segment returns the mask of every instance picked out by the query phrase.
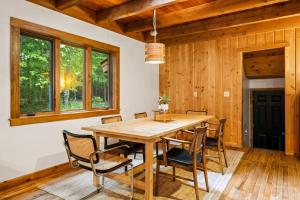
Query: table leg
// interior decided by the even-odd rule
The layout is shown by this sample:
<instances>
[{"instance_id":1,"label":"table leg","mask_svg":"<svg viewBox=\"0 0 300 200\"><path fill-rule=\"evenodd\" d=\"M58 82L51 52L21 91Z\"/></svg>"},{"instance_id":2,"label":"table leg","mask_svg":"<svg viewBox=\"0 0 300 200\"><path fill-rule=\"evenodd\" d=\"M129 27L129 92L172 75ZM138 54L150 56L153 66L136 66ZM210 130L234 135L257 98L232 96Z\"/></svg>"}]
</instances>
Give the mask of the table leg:
<instances>
[{"instance_id":1,"label":"table leg","mask_svg":"<svg viewBox=\"0 0 300 200\"><path fill-rule=\"evenodd\" d=\"M93 174L93 184L95 187L99 187L100 183L100 177L98 177ZM99 149L100 147L100 136L95 132L93 132L93 135L96 140L97 146Z\"/></svg>"},{"instance_id":2,"label":"table leg","mask_svg":"<svg viewBox=\"0 0 300 200\"><path fill-rule=\"evenodd\" d=\"M145 200L152 200L153 198L153 142L149 142L145 144L145 155L146 159L145 166Z\"/></svg>"}]
</instances>

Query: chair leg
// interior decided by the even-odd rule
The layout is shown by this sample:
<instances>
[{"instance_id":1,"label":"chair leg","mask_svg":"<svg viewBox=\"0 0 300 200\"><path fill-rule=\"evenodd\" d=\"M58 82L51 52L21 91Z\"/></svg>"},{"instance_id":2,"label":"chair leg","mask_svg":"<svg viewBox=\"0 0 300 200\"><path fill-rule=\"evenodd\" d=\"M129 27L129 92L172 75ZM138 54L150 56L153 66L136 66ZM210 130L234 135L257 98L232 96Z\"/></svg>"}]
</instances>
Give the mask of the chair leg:
<instances>
[{"instance_id":1,"label":"chair leg","mask_svg":"<svg viewBox=\"0 0 300 200\"><path fill-rule=\"evenodd\" d=\"M158 194L158 189L159 181L159 177L160 165L161 164L157 163L156 168L156 176L155 191L155 196L159 195Z\"/></svg>"},{"instance_id":2,"label":"chair leg","mask_svg":"<svg viewBox=\"0 0 300 200\"><path fill-rule=\"evenodd\" d=\"M197 169L195 165L193 171L194 186L196 196L196 200L199 200L198 186L197 173Z\"/></svg>"},{"instance_id":3,"label":"chair leg","mask_svg":"<svg viewBox=\"0 0 300 200\"><path fill-rule=\"evenodd\" d=\"M133 164L131 163L128 165L130 166L131 174L131 193L130 200L132 200L134 196L134 177L133 168Z\"/></svg>"},{"instance_id":4,"label":"chair leg","mask_svg":"<svg viewBox=\"0 0 300 200\"><path fill-rule=\"evenodd\" d=\"M224 174L223 169L222 158L220 149L218 147L218 152L219 164L222 174L223 176Z\"/></svg>"},{"instance_id":5,"label":"chair leg","mask_svg":"<svg viewBox=\"0 0 300 200\"><path fill-rule=\"evenodd\" d=\"M127 166L123 167L125 168L125 172L129 171L128 170L128 167ZM124 157L127 158L129 156L126 154L124 154Z\"/></svg>"},{"instance_id":6,"label":"chair leg","mask_svg":"<svg viewBox=\"0 0 300 200\"><path fill-rule=\"evenodd\" d=\"M206 161L204 161L203 164L203 169L205 180L206 187L206 191L209 192L208 176L207 172Z\"/></svg>"},{"instance_id":7,"label":"chair leg","mask_svg":"<svg viewBox=\"0 0 300 200\"><path fill-rule=\"evenodd\" d=\"M223 143L223 153L226 167L228 168L227 157L226 156L225 147Z\"/></svg>"},{"instance_id":8,"label":"chair leg","mask_svg":"<svg viewBox=\"0 0 300 200\"><path fill-rule=\"evenodd\" d=\"M145 164L145 146L142 150L143 157L143 161Z\"/></svg>"},{"instance_id":9,"label":"chair leg","mask_svg":"<svg viewBox=\"0 0 300 200\"><path fill-rule=\"evenodd\" d=\"M136 159L136 154L138 153L134 152L134 159Z\"/></svg>"},{"instance_id":10,"label":"chair leg","mask_svg":"<svg viewBox=\"0 0 300 200\"><path fill-rule=\"evenodd\" d=\"M104 184L105 178L103 174L102 179L102 185L104 188Z\"/></svg>"},{"instance_id":11,"label":"chair leg","mask_svg":"<svg viewBox=\"0 0 300 200\"><path fill-rule=\"evenodd\" d=\"M175 182L176 178L175 177L176 173L175 169L176 170L175 166L173 166L173 176L172 181Z\"/></svg>"},{"instance_id":12,"label":"chair leg","mask_svg":"<svg viewBox=\"0 0 300 200\"><path fill-rule=\"evenodd\" d=\"M158 150L158 142L155 143L156 147L156 155L157 157L159 153Z\"/></svg>"}]
</instances>

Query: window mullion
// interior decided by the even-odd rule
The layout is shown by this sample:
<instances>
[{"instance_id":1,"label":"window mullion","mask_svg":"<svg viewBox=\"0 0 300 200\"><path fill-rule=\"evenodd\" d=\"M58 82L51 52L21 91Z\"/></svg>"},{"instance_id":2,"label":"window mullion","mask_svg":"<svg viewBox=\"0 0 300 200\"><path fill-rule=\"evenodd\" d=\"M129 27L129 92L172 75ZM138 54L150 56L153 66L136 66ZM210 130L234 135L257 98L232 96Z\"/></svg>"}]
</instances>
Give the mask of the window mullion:
<instances>
[{"instance_id":1,"label":"window mullion","mask_svg":"<svg viewBox=\"0 0 300 200\"><path fill-rule=\"evenodd\" d=\"M92 110L92 76L92 49L91 47L87 47L85 51L85 99L84 97L86 104L86 110Z\"/></svg>"},{"instance_id":2,"label":"window mullion","mask_svg":"<svg viewBox=\"0 0 300 200\"><path fill-rule=\"evenodd\" d=\"M54 99L55 109L55 113L60 113L60 50L61 40L59 39L55 39L55 43L54 56L55 63L54 70L55 68L54 75L54 82L55 80L54 87Z\"/></svg>"}]
</instances>

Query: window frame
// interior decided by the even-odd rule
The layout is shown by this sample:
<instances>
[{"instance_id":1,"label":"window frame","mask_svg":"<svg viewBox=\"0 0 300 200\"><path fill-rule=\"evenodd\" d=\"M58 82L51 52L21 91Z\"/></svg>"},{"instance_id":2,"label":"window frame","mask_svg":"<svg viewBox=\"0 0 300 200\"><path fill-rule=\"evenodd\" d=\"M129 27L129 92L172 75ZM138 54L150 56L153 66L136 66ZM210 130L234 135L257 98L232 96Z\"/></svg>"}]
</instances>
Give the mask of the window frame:
<instances>
[{"instance_id":1,"label":"window frame","mask_svg":"<svg viewBox=\"0 0 300 200\"><path fill-rule=\"evenodd\" d=\"M11 107L10 125L14 126L47 122L93 117L105 115L118 114L120 113L120 88L119 84L120 80L120 49L119 47L104 43L76 35L58 30L11 17L10 19L11 35ZM54 68L52 73L53 75L53 106L54 108L52 112L40 112L35 113L35 116L29 116L20 113L20 79L20 57L20 38L22 33L26 33L30 34L34 37L40 37L53 40L53 50L54 54L53 63ZM62 43L77 46L83 48L84 52L83 87L83 110L60 111L60 46ZM111 107L108 109L96 108L92 108L92 50L109 54L110 60L109 71L110 69L110 95Z\"/></svg>"}]
</instances>

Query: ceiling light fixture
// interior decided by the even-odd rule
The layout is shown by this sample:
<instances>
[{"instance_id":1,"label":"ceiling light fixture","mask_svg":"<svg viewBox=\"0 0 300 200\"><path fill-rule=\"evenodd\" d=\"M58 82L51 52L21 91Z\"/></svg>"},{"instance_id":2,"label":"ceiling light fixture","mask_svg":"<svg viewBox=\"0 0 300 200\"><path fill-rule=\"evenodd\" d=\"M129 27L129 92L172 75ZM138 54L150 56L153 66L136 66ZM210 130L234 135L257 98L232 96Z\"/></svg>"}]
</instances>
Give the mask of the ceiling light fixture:
<instances>
[{"instance_id":1,"label":"ceiling light fixture","mask_svg":"<svg viewBox=\"0 0 300 200\"><path fill-rule=\"evenodd\" d=\"M157 33L156 26L156 10L154 10L153 13L153 29L150 33L150 35L154 37L154 42L152 43L146 43L145 48L145 63L150 64L161 64L165 63L165 45L162 43L157 43L156 40Z\"/></svg>"}]
</instances>

